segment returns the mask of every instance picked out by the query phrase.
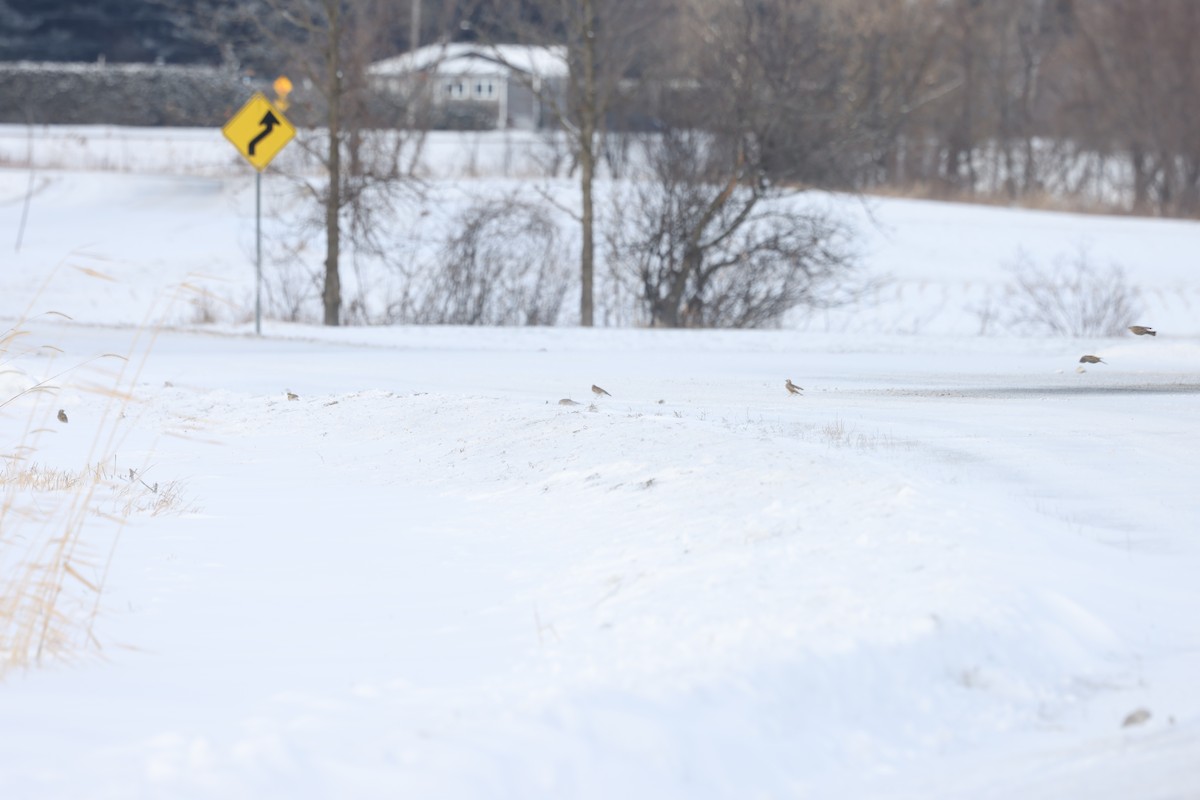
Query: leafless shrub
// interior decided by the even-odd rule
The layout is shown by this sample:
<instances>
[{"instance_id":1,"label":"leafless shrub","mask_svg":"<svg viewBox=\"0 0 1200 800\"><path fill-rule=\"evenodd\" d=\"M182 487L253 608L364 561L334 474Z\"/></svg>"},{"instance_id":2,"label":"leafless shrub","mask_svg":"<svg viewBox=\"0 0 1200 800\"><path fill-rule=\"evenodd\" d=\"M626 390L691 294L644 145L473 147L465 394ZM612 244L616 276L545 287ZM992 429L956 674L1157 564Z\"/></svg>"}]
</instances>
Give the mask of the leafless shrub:
<instances>
[{"instance_id":1,"label":"leafless shrub","mask_svg":"<svg viewBox=\"0 0 1200 800\"><path fill-rule=\"evenodd\" d=\"M651 324L666 327L759 327L777 322L788 311L801 305L825 305L836 301L839 287L854 265L846 227L818 208L799 208L786 193L768 185L752 164L742 145L733 146L691 131L673 131L646 141L652 174L634 186L612 244L615 259L634 275Z\"/></svg>"},{"instance_id":2,"label":"leafless shrub","mask_svg":"<svg viewBox=\"0 0 1200 800\"><path fill-rule=\"evenodd\" d=\"M558 320L570 280L567 266L569 259L558 227L545 208L510 197L476 202L458 217L438 257L438 268L424 294L413 303L405 321L426 324L503 325L552 325Z\"/></svg>"},{"instance_id":3,"label":"leafless shrub","mask_svg":"<svg viewBox=\"0 0 1200 800\"><path fill-rule=\"evenodd\" d=\"M1073 256L1059 255L1050 267L1037 264L1027 252L1019 252L1014 262L1007 268L1012 277L1005 291L1002 310L995 315L1003 326L1013 332L1028 335L1073 336L1119 336L1138 314L1136 289L1128 285L1122 267L1113 264L1106 271L1096 267L1086 249L1081 247Z\"/></svg>"},{"instance_id":4,"label":"leafless shrub","mask_svg":"<svg viewBox=\"0 0 1200 800\"><path fill-rule=\"evenodd\" d=\"M291 322L318 322L316 311L321 296L322 276L319 270L309 267L298 251L303 248L303 242L297 241L287 244L283 249L281 255L264 269L263 292L264 316Z\"/></svg>"},{"instance_id":5,"label":"leafless shrub","mask_svg":"<svg viewBox=\"0 0 1200 800\"><path fill-rule=\"evenodd\" d=\"M838 276L849 269L848 254L841 248L843 231L840 225L822 214L772 210L760 214L729 240L725 257L732 268L715 271L710 281L708 297L695 321L708 327L759 327L775 323L788 311L799 306L826 307L846 302L850 297L848 287L834 285Z\"/></svg>"}]
</instances>

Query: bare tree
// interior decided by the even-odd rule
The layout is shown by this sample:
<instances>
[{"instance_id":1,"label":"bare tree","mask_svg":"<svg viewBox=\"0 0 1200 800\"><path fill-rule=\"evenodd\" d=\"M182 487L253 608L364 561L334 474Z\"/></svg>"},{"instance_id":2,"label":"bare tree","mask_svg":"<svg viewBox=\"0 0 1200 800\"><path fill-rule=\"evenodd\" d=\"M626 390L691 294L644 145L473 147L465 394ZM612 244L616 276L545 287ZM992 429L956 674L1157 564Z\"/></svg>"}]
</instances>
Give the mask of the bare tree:
<instances>
[{"instance_id":1,"label":"bare tree","mask_svg":"<svg viewBox=\"0 0 1200 800\"><path fill-rule=\"evenodd\" d=\"M852 83L842 92L853 99L856 123L867 138L868 159L857 176L856 186L863 188L881 185L906 185L918 170L926 132L918 125L922 107L957 89L954 80L936 82L934 71L945 30L931 10L936 0L914 0L904 4L880 3L875 0L843 0L841 23L848 28L841 51L845 54Z\"/></svg>"},{"instance_id":2,"label":"bare tree","mask_svg":"<svg viewBox=\"0 0 1200 800\"><path fill-rule=\"evenodd\" d=\"M588 328L594 324L594 284L596 241L595 183L611 115L619 105L625 78L650 58L652 32L668 4L660 0L529 0L523 3L481 2L475 15L487 22L478 29L485 41L494 45L503 36L524 44L561 48L567 69L565 87L531 78L529 86L537 95L540 103L565 134L573 166L578 168L580 199L580 257L580 324ZM522 64L510 63L519 75Z\"/></svg>"},{"instance_id":3,"label":"bare tree","mask_svg":"<svg viewBox=\"0 0 1200 800\"><path fill-rule=\"evenodd\" d=\"M742 145L724 142L713 135L692 130L672 130L646 140L647 159L654 167L653 177L634 183L616 238L614 258L635 276L650 325L668 327L755 327L772 324L797 305L819 305L833 301L835 291L853 265L845 227L824 211L803 206L792 192L772 188Z\"/></svg>"},{"instance_id":4,"label":"bare tree","mask_svg":"<svg viewBox=\"0 0 1200 800\"><path fill-rule=\"evenodd\" d=\"M374 244L372 220L377 212L388 205L411 174L423 141L422 132L382 130L381 109L370 84L367 70L373 59L391 53L391 44L396 32L385 23L396 18L387 0L262 0L272 13L258 23L287 59L288 69L302 79L302 87L296 91L292 112L317 124L318 136L300 136L299 143L325 172L320 180L296 176L322 210L325 237L322 298L324 324L340 325L344 306L341 266L348 239L356 250L372 251Z\"/></svg>"},{"instance_id":5,"label":"bare tree","mask_svg":"<svg viewBox=\"0 0 1200 800\"><path fill-rule=\"evenodd\" d=\"M1200 54L1194 44L1200 35L1200 6L1188 0L1163 0L1150 7L1130 0L1078 0L1076 10L1085 65L1093 80L1077 84L1077 109L1081 112L1078 126L1089 141L1127 162L1132 178L1133 210L1140 212L1193 214L1200 210L1200 142L1195 134L1200 125Z\"/></svg>"},{"instance_id":6,"label":"bare tree","mask_svg":"<svg viewBox=\"0 0 1200 800\"><path fill-rule=\"evenodd\" d=\"M856 125L856 107L843 96L852 76L839 65L837 29L826 15L831 5L813 0L738 0L725 3L694 2L682 22L695 31L687 64L692 72L664 110L665 131L645 139L650 178L636 184L627 224L631 233L616 256L635 272L651 324L666 326L747 326L769 324L795 305L822 302L854 264L845 244L844 227L828 215L787 199L798 185L830 185L849 180L866 150Z\"/></svg>"},{"instance_id":7,"label":"bare tree","mask_svg":"<svg viewBox=\"0 0 1200 800\"><path fill-rule=\"evenodd\" d=\"M1043 183L1038 167L1038 155L1035 149L1035 139L1039 133L1045 134L1051 131L1050 124L1039 120L1040 109L1046 102L1044 73L1048 67L1053 68L1053 60L1069 30L1070 20L1068 15L1046 0L1026 0L1013 6L1011 24L1015 31L1014 35L1016 56L1012 80L1006 83L1016 90L1002 97L1001 132L1005 147L1007 179L1006 189L1010 199L1042 189ZM1017 168L1014 150L1020 146L1021 166Z\"/></svg>"}]
</instances>

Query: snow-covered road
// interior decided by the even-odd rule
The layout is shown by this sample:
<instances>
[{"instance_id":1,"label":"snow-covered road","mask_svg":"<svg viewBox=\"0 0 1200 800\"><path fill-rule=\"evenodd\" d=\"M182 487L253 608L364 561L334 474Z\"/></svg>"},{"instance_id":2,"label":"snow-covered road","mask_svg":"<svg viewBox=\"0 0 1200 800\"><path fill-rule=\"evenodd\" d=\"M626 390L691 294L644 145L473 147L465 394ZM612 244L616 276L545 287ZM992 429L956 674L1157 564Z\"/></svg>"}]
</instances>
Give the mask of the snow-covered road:
<instances>
[{"instance_id":1,"label":"snow-covered road","mask_svg":"<svg viewBox=\"0 0 1200 800\"><path fill-rule=\"evenodd\" d=\"M158 481L185 480L188 513L135 520L123 533L104 597L104 660L15 676L0 690L0 793L7 797L764 796L1184 797L1197 786L1195 747L1200 744L1198 543L1200 430L1194 424L1200 346L1185 342L1106 341L1108 353L1141 347L1148 370L1130 369L1130 357L1077 374L1073 343L922 338L858 340L773 333L388 328L336 331L270 325L267 337L163 331L152 344L112 457ZM129 352L130 330L44 323L30 334L81 361L98 352ZM68 382L59 395L73 421L42 441L42 458L73 459L104 399ZM1121 728L1122 719L1140 707L1153 714L1142 726ZM784 392L785 376L806 387L802 398ZM613 395L592 401L592 382Z\"/></svg>"}]
</instances>

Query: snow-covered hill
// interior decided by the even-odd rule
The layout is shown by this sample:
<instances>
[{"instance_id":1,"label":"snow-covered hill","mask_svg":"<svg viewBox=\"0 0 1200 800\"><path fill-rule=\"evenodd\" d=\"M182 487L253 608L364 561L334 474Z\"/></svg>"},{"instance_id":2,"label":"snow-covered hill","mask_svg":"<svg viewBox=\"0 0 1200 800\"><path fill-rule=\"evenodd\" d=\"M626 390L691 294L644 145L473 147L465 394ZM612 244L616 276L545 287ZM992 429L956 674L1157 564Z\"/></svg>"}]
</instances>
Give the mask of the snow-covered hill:
<instances>
[{"instance_id":1,"label":"snow-covered hill","mask_svg":"<svg viewBox=\"0 0 1200 800\"><path fill-rule=\"evenodd\" d=\"M0 329L47 310L74 317L36 316L6 345L0 402L47 377L57 391L24 395L0 408L0 451L63 470L100 462L148 503L171 487L178 497L158 515L136 510L123 528L89 515L81 533L83 578L106 583L94 632L103 649L72 663L8 674L0 687L0 796L50 798L600 797L1186 798L1200 790L1200 627L1200 494L1200 346L1192 258L1200 233L1194 223L1075 216L905 201L833 200L860 217L866 269L891 281L871 302L775 332L380 327L329 329L268 321L260 338L249 321L252 185L249 178L39 170L21 248L0 266ZM1003 264L1020 248L1047 260L1085 243L1100 260L1123 263L1159 336L1073 339L976 336L978 317L962 308L980 287L1004 284ZM6 488L0 540L8 548L37 536L63 494ZM16 233L29 174L0 170L0 230ZM198 288L210 294L218 324L196 325ZM1077 372L1084 352L1106 360Z\"/></svg>"},{"instance_id":2,"label":"snow-covered hill","mask_svg":"<svg viewBox=\"0 0 1200 800\"><path fill-rule=\"evenodd\" d=\"M0 125L0 158L35 167L0 171L0 220L19 251L10 255L9 279L23 292L37 291L44 307L70 306L76 319L106 323L141 320L149 304L183 282L203 288L207 299L189 297L170 308L170 322L244 322L254 310L254 173L215 131L101 128L29 129ZM1091 216L897 199L818 196L796 201L825 208L850 227L852 248L860 264L854 285L871 284L869 292L847 307L792 314L786 327L807 332L973 336L1014 333L1003 321L1014 279L1012 267L1025 262L1045 274L1082 258L1097 274L1119 267L1145 320L1177 335L1200 336L1200 279L1193 254L1200 251L1200 225L1185 221ZM480 134L438 134L426 145L426 173L434 177L377 220L394 260L418 277L435 268L433 255L465 209L482 198L520 196L553 209L575 206L577 187L567 178L520 180L511 176L544 142ZM318 274L323 264L319 214L289 180L269 170L264 177L264 271L268 307L282 312L298 286L307 290L307 273ZM393 266L360 256L342 270L346 295L378 313L405 290ZM611 309L612 271L601 242L598 287L599 319L630 320L628 298ZM114 279L109 286L78 288L70 266L96 269ZM603 225L612 224L609 184L600 184L597 204ZM563 215L563 235L568 256L575 231ZM298 156L285 150L280 160L299 170ZM320 302L311 302L306 313L317 320ZM567 306L571 308L578 290L570 289Z\"/></svg>"}]
</instances>

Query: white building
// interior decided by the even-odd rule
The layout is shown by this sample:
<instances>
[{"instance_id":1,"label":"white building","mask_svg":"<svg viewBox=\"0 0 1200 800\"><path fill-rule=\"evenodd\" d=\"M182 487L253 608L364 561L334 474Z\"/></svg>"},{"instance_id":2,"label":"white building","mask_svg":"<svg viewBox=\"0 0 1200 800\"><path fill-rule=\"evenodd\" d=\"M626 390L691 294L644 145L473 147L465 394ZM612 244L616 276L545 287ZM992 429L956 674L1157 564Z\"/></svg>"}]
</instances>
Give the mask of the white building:
<instances>
[{"instance_id":1,"label":"white building","mask_svg":"<svg viewBox=\"0 0 1200 800\"><path fill-rule=\"evenodd\" d=\"M424 90L433 106L453 128L455 119L464 120L463 126L530 129L553 125L541 99L550 94L561 96L568 72L565 46L542 47L519 45L484 45L473 43L448 43L429 46L374 63L367 70L374 88L381 93L409 98ZM474 119L474 126L464 123Z\"/></svg>"}]
</instances>

